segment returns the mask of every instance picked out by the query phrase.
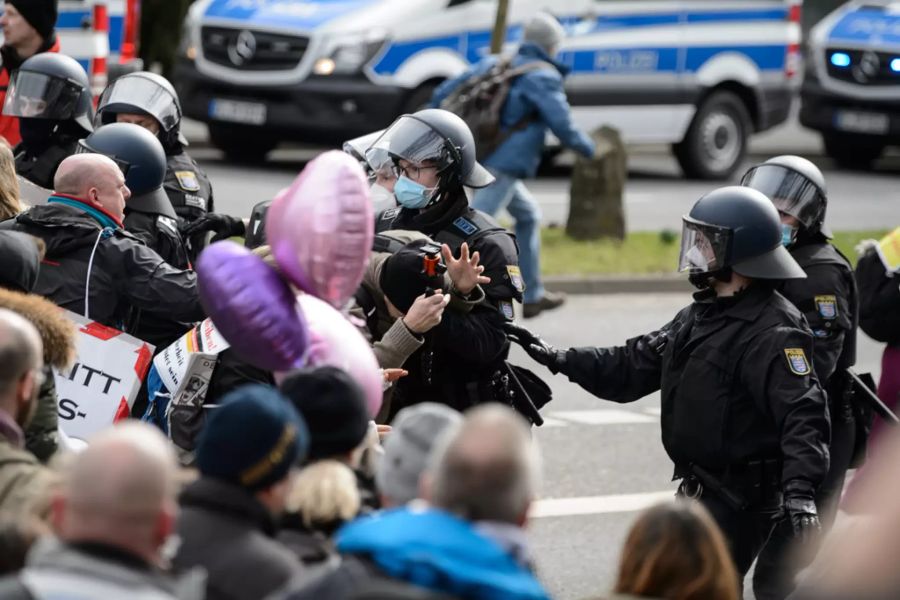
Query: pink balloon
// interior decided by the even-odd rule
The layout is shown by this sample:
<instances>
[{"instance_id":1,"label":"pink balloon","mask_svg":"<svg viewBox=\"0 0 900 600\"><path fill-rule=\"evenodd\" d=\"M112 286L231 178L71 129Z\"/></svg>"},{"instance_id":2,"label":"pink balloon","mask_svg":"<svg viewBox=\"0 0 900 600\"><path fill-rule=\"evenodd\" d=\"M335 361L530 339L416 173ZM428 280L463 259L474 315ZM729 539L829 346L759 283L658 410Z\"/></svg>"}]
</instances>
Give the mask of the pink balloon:
<instances>
[{"instance_id":1,"label":"pink balloon","mask_svg":"<svg viewBox=\"0 0 900 600\"><path fill-rule=\"evenodd\" d=\"M286 191L275 198L266 216L266 235L280 269L299 288L324 300L337 309L343 308L360 284L371 249L374 232L374 217L366 176L358 162L344 152L330 150L311 161Z\"/></svg>"},{"instance_id":2,"label":"pink balloon","mask_svg":"<svg viewBox=\"0 0 900 600\"><path fill-rule=\"evenodd\" d=\"M200 255L196 268L201 302L208 315L239 357L251 364L265 370L281 370L302 366L308 340L308 332L302 315L296 309L295 299L287 285L275 270L242 246L230 241L223 241L211 245Z\"/></svg>"},{"instance_id":3,"label":"pink balloon","mask_svg":"<svg viewBox=\"0 0 900 600\"><path fill-rule=\"evenodd\" d=\"M374 419L382 404L382 376L380 368L369 344L360 332L338 311L328 304L313 296L303 293L297 299L299 310L303 315L309 331L310 339L307 349L307 365L312 366L330 365L342 369L351 375L364 391L370 416Z\"/></svg>"}]
</instances>

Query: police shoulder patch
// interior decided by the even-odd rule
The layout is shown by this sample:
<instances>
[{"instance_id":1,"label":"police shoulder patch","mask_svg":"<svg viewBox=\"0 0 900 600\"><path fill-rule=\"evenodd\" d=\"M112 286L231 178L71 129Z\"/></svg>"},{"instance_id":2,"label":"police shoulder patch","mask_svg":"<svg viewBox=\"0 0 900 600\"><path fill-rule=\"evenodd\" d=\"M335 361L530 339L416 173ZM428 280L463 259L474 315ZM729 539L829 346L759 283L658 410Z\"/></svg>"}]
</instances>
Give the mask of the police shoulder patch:
<instances>
[{"instance_id":1,"label":"police shoulder patch","mask_svg":"<svg viewBox=\"0 0 900 600\"><path fill-rule=\"evenodd\" d=\"M810 374L811 368L804 351L802 348L785 348L784 351L790 371L796 375L803 376Z\"/></svg>"},{"instance_id":2,"label":"police shoulder patch","mask_svg":"<svg viewBox=\"0 0 900 600\"><path fill-rule=\"evenodd\" d=\"M823 319L832 320L836 318L838 313L836 296L832 295L817 295L814 299L817 310L819 314Z\"/></svg>"},{"instance_id":3,"label":"police shoulder patch","mask_svg":"<svg viewBox=\"0 0 900 600\"><path fill-rule=\"evenodd\" d=\"M185 191L192 192L196 192L200 190L200 186L195 171L176 171L175 175L180 187Z\"/></svg>"},{"instance_id":4,"label":"police shoulder patch","mask_svg":"<svg viewBox=\"0 0 900 600\"><path fill-rule=\"evenodd\" d=\"M508 301L499 301L499 307L500 311L506 319L511 321L514 320L514 310L512 302Z\"/></svg>"},{"instance_id":5,"label":"police shoulder patch","mask_svg":"<svg viewBox=\"0 0 900 600\"><path fill-rule=\"evenodd\" d=\"M473 223L467 219L463 217L459 217L453 221L453 225L456 227L466 235L469 236L473 234L479 230L478 226Z\"/></svg>"},{"instance_id":6,"label":"police shoulder patch","mask_svg":"<svg viewBox=\"0 0 900 600\"><path fill-rule=\"evenodd\" d=\"M518 265L507 265L506 269L511 283L516 291L523 292L525 288L524 282L521 273L520 269Z\"/></svg>"}]
</instances>

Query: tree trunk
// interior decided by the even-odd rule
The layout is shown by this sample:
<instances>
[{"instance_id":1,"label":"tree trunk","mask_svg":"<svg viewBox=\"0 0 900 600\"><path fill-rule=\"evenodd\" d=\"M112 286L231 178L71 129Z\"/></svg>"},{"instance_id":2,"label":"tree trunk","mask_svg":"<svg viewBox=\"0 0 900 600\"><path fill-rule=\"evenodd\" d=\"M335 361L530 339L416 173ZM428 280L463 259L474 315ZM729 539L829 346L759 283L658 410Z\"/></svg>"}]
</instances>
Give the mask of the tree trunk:
<instances>
[{"instance_id":1,"label":"tree trunk","mask_svg":"<svg viewBox=\"0 0 900 600\"><path fill-rule=\"evenodd\" d=\"M591 134L597 148L594 158L578 157L572 172L570 195L570 208L565 233L574 239L591 240L611 237L622 241L625 237L625 219L623 205L623 196L627 173L627 157L625 147L617 130L604 126Z\"/></svg>"},{"instance_id":2,"label":"tree trunk","mask_svg":"<svg viewBox=\"0 0 900 600\"><path fill-rule=\"evenodd\" d=\"M507 16L509 0L498 0L495 22L491 39L491 54L497 55L501 53L506 37Z\"/></svg>"}]
</instances>

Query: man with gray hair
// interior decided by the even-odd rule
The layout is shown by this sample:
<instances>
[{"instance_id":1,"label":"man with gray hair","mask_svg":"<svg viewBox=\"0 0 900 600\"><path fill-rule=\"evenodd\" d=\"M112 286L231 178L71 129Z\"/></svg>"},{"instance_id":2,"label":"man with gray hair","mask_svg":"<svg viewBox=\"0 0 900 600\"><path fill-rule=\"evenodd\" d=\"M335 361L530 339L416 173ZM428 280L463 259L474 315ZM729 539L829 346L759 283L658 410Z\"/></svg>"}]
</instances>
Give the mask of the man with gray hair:
<instances>
[{"instance_id":1,"label":"man with gray hair","mask_svg":"<svg viewBox=\"0 0 900 600\"><path fill-rule=\"evenodd\" d=\"M515 220L515 233L520 247L519 264L524 285L524 318L531 318L543 311L559 307L566 300L563 295L546 291L540 279L540 235L541 213L537 203L521 180L535 176L543 154L545 136L548 129L566 146L587 157L593 156L595 149L594 142L574 125L563 82L570 69L554 59L566 32L555 16L545 12L538 12L525 24L522 42L515 56L510 60L507 73L517 73L509 85L508 95L500 112L500 139L490 155L477 157L497 179L494 183L477 191L470 206L493 216L504 207ZM487 76L503 57L488 56L465 73L438 86L432 98L432 107L438 107L455 93L464 89L467 82Z\"/></svg>"},{"instance_id":2,"label":"man with gray hair","mask_svg":"<svg viewBox=\"0 0 900 600\"><path fill-rule=\"evenodd\" d=\"M34 415L43 378L43 345L39 334L33 325L19 314L6 309L0 309L0 516L15 518L27 514L36 514L42 512L45 498L51 478L50 474L39 462L36 457L24 449L25 438L24 431Z\"/></svg>"},{"instance_id":3,"label":"man with gray hair","mask_svg":"<svg viewBox=\"0 0 900 600\"><path fill-rule=\"evenodd\" d=\"M431 507L411 505L355 521L337 533L336 547L345 558L340 568L303 589L283 596L292 600L352 599L365 590L380 589L379 597L464 598L506 598L514 600L541 600L549 597L530 569L522 531L530 505L536 494L539 476L539 457L526 422L514 410L499 404L486 404L467 411L462 424L436 446L422 481L423 497L431 503Z\"/></svg>"},{"instance_id":4,"label":"man with gray hair","mask_svg":"<svg viewBox=\"0 0 900 600\"><path fill-rule=\"evenodd\" d=\"M133 597L160 600L204 597L204 578L191 571L182 581L171 578L159 570L164 563L163 546L174 531L177 514L177 462L173 451L165 437L151 426L133 421L117 425L98 434L84 451L73 458L66 472L63 487L52 502L52 521L58 540L41 540L30 552L25 568L18 576L0 580L0 597L11 600L65 597L72 600Z\"/></svg>"}]
</instances>

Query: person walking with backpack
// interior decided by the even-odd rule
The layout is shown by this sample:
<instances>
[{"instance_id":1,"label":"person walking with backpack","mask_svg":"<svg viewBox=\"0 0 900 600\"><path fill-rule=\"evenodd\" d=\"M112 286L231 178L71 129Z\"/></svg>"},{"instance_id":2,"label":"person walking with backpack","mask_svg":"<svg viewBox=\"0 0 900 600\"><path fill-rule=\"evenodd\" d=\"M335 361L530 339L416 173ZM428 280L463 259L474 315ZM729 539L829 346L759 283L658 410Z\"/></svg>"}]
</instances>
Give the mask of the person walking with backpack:
<instances>
[{"instance_id":1,"label":"person walking with backpack","mask_svg":"<svg viewBox=\"0 0 900 600\"><path fill-rule=\"evenodd\" d=\"M542 157L547 128L566 146L587 157L594 156L594 142L574 125L563 84L568 68L553 59L565 33L561 24L550 13L538 12L525 26L522 42L515 56L510 59L493 56L487 57L465 73L439 86L432 97L432 104L460 114L470 125L476 138L479 159L497 179L493 184L476 192L471 203L473 208L492 215L505 207L515 220L515 232L520 248L519 262L525 285L523 314L526 319L537 316L540 312L562 306L565 296L545 291L540 276L540 208L521 179L535 176Z\"/></svg>"}]
</instances>

